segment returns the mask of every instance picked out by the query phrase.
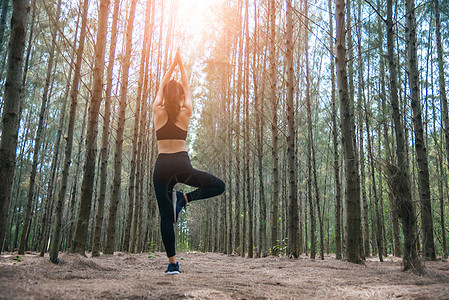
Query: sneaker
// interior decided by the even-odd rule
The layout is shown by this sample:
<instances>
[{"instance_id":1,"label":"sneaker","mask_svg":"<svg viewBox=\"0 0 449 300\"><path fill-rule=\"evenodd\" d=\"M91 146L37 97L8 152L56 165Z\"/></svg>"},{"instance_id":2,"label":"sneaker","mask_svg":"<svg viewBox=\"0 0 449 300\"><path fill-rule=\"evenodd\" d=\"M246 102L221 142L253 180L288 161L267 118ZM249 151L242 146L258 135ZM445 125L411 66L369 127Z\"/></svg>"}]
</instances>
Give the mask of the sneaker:
<instances>
[{"instance_id":1,"label":"sneaker","mask_svg":"<svg viewBox=\"0 0 449 300\"><path fill-rule=\"evenodd\" d=\"M179 265L177 261L176 264L172 263L169 264L165 272L167 274L178 274L180 273L179 269Z\"/></svg>"},{"instance_id":2,"label":"sneaker","mask_svg":"<svg viewBox=\"0 0 449 300\"><path fill-rule=\"evenodd\" d=\"M186 203L185 198L183 193L179 191L173 190L172 194L172 198L174 217L174 223L177 223L178 217L180 212L186 205Z\"/></svg>"}]
</instances>

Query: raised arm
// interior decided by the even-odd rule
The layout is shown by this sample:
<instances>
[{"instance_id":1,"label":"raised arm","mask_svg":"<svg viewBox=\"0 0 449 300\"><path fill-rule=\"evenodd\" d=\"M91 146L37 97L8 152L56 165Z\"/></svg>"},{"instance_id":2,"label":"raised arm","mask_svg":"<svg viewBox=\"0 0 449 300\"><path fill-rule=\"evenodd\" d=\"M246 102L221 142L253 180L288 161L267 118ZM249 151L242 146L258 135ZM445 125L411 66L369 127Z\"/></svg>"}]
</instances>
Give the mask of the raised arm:
<instances>
[{"instance_id":1,"label":"raised arm","mask_svg":"<svg viewBox=\"0 0 449 300\"><path fill-rule=\"evenodd\" d=\"M159 107L161 107L163 104L163 92L164 86L168 83L175 68L177 64L177 55L176 55L174 60L166 74L164 76L161 83L156 96L155 100L153 104L153 111Z\"/></svg>"},{"instance_id":2,"label":"raised arm","mask_svg":"<svg viewBox=\"0 0 449 300\"><path fill-rule=\"evenodd\" d=\"M182 62L182 60L179 54L179 52L177 52L178 56L178 64L180 68L181 76L181 81L182 87L183 85L185 100L184 98L183 108L189 110L191 113L192 109L192 102L189 84L186 72Z\"/></svg>"}]
</instances>

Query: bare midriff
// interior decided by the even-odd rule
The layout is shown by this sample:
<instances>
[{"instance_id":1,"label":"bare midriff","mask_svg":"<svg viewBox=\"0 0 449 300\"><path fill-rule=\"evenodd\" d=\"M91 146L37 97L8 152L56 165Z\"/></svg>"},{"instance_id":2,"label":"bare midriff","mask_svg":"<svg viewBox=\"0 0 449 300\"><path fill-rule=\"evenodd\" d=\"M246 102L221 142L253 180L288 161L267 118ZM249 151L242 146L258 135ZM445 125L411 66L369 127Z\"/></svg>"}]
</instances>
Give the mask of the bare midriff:
<instances>
[{"instance_id":1,"label":"bare midriff","mask_svg":"<svg viewBox=\"0 0 449 300\"><path fill-rule=\"evenodd\" d=\"M187 151L186 144L184 140L181 140L170 139L166 140L161 140L157 141L158 148L158 152L161 153L175 153L185 151Z\"/></svg>"}]
</instances>

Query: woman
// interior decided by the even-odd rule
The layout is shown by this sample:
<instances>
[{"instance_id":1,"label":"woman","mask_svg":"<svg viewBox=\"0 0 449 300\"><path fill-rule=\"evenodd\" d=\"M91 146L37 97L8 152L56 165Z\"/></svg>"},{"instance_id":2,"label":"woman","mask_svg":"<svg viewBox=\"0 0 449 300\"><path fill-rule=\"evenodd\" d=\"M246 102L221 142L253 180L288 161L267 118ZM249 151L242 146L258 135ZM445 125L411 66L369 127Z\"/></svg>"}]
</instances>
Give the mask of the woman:
<instances>
[{"instance_id":1,"label":"woman","mask_svg":"<svg viewBox=\"0 0 449 300\"><path fill-rule=\"evenodd\" d=\"M156 130L157 144L159 153L154 170L153 179L161 220L161 234L169 262L166 274L179 274L179 265L175 257L175 237L173 223L177 222L179 212L189 202L219 195L225 190L225 184L220 179L208 173L194 169L191 165L187 151L185 141L192 111L192 101L187 77L178 49L174 61L165 75L162 82L153 105L154 126ZM174 185L179 182L198 188L186 194L173 190ZM180 68L182 84L170 79L177 64Z\"/></svg>"}]
</instances>

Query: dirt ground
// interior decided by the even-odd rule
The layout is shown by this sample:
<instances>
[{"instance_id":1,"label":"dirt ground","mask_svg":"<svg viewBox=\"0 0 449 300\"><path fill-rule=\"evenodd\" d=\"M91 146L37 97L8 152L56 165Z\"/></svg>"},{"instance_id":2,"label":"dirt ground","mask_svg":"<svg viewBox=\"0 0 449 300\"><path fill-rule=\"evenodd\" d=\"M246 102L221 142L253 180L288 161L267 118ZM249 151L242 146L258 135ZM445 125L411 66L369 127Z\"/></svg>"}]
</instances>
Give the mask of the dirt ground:
<instances>
[{"instance_id":1,"label":"dirt ground","mask_svg":"<svg viewBox=\"0 0 449 300\"><path fill-rule=\"evenodd\" d=\"M213 253L179 253L178 257L182 273L178 275L169 275L163 274L167 264L164 253L144 254L133 255L125 253L117 253L113 256L103 255L97 258L87 258L76 255L61 254L62 265L53 265L47 257L39 257L37 253L28 252L17 261L17 253L5 253L0 256L0 299L449 299L449 261L425 262L427 276L418 276L408 272L401 272L400 259L389 257L382 264L373 258L367 260L366 265L357 265L337 260L330 256L323 260L311 260L305 256L295 260L284 257L271 257L252 259Z\"/></svg>"}]
</instances>

